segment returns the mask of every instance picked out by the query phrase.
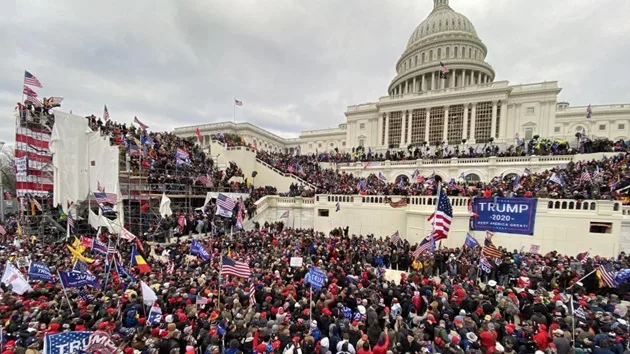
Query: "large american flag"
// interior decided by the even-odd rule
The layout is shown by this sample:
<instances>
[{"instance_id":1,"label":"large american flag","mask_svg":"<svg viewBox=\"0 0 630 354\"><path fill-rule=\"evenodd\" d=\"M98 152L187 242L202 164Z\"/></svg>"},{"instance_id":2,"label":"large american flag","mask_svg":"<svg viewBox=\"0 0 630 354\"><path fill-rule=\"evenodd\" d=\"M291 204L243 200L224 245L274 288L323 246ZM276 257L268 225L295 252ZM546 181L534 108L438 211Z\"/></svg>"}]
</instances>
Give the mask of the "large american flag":
<instances>
[{"instance_id":1,"label":"large american flag","mask_svg":"<svg viewBox=\"0 0 630 354\"><path fill-rule=\"evenodd\" d=\"M438 188L438 201L436 209L434 213L429 216L428 220L433 226L432 235L433 233L435 241L446 239L448 235L452 221L453 215L453 209L449 199L448 198L445 193L441 189L441 185Z\"/></svg>"},{"instance_id":2,"label":"large american flag","mask_svg":"<svg viewBox=\"0 0 630 354\"><path fill-rule=\"evenodd\" d=\"M43 87L40 81L33 75L30 73L31 72L25 71L24 78L24 84L27 85L38 87L42 88Z\"/></svg>"},{"instance_id":3,"label":"large american flag","mask_svg":"<svg viewBox=\"0 0 630 354\"><path fill-rule=\"evenodd\" d=\"M604 265L600 265L597 269L597 273L600 279L605 285L606 287L615 288L618 286L618 285L614 279L614 272L610 271Z\"/></svg>"},{"instance_id":4,"label":"large american flag","mask_svg":"<svg viewBox=\"0 0 630 354\"><path fill-rule=\"evenodd\" d=\"M236 261L224 255L222 258L221 275L231 275L244 278L249 278L251 275L251 271L249 267L246 263L242 262Z\"/></svg>"},{"instance_id":5,"label":"large american flag","mask_svg":"<svg viewBox=\"0 0 630 354\"><path fill-rule=\"evenodd\" d=\"M582 183L591 183L592 181L591 177L588 171L586 170L580 175L579 182Z\"/></svg>"},{"instance_id":6,"label":"large american flag","mask_svg":"<svg viewBox=\"0 0 630 354\"><path fill-rule=\"evenodd\" d=\"M106 122L107 121L110 119L110 115L108 109L106 105L104 105L104 109L103 118Z\"/></svg>"},{"instance_id":7,"label":"large american flag","mask_svg":"<svg viewBox=\"0 0 630 354\"><path fill-rule=\"evenodd\" d=\"M502 254L500 250L493 244L492 239L494 235L491 231L486 231L486 237L484 241L484 246L482 250L482 254L490 258L501 258Z\"/></svg>"},{"instance_id":8,"label":"large american flag","mask_svg":"<svg viewBox=\"0 0 630 354\"><path fill-rule=\"evenodd\" d=\"M239 100L235 99L234 100L234 104L237 106L243 106L243 102Z\"/></svg>"},{"instance_id":9,"label":"large american flag","mask_svg":"<svg viewBox=\"0 0 630 354\"><path fill-rule=\"evenodd\" d=\"M417 258L424 252L432 250L435 250L435 242L434 235L435 234L431 233L421 241L421 242L413 253L413 259Z\"/></svg>"},{"instance_id":10,"label":"large american flag","mask_svg":"<svg viewBox=\"0 0 630 354\"><path fill-rule=\"evenodd\" d=\"M400 236L399 231L396 231L391 237L391 243L395 245L399 245L398 244L401 240Z\"/></svg>"},{"instance_id":11,"label":"large american flag","mask_svg":"<svg viewBox=\"0 0 630 354\"><path fill-rule=\"evenodd\" d=\"M38 97L38 93L29 87L25 85L23 87L23 94L30 96L34 98Z\"/></svg>"},{"instance_id":12,"label":"large american flag","mask_svg":"<svg viewBox=\"0 0 630 354\"><path fill-rule=\"evenodd\" d=\"M448 73L449 73L450 69L442 62L440 60L440 72L445 74Z\"/></svg>"},{"instance_id":13,"label":"large american flag","mask_svg":"<svg viewBox=\"0 0 630 354\"><path fill-rule=\"evenodd\" d=\"M149 126L140 121L137 117L134 117L134 123L138 124L141 128L142 130L146 130L150 127Z\"/></svg>"},{"instance_id":14,"label":"large american flag","mask_svg":"<svg viewBox=\"0 0 630 354\"><path fill-rule=\"evenodd\" d=\"M252 278L252 280L250 284L250 286L249 301L250 307L254 307L256 305L255 290L255 283Z\"/></svg>"},{"instance_id":15,"label":"large american flag","mask_svg":"<svg viewBox=\"0 0 630 354\"><path fill-rule=\"evenodd\" d=\"M235 206L235 202L228 196L222 193L220 193L217 197L217 205L226 210L231 211L233 210Z\"/></svg>"},{"instance_id":16,"label":"large american flag","mask_svg":"<svg viewBox=\"0 0 630 354\"><path fill-rule=\"evenodd\" d=\"M114 193L109 193L93 192L94 196L95 199L98 204L108 204L115 205L117 202L117 195Z\"/></svg>"}]
</instances>

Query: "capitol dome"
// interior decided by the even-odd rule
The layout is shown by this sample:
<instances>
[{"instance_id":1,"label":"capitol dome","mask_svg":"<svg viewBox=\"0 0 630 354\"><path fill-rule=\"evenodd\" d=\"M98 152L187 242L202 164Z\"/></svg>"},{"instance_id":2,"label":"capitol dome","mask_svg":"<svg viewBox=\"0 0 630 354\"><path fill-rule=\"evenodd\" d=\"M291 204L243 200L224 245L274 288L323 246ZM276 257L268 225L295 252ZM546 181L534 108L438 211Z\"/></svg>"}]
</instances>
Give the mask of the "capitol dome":
<instances>
[{"instance_id":1,"label":"capitol dome","mask_svg":"<svg viewBox=\"0 0 630 354\"><path fill-rule=\"evenodd\" d=\"M472 39L478 39L477 33L471 21L465 16L453 10L449 5L448 0L434 0L434 9L426 19L421 23L417 27L410 37L407 46L408 49L415 44L421 42L431 36L446 32L453 35L453 32L461 32L461 36L468 36Z\"/></svg>"},{"instance_id":2,"label":"capitol dome","mask_svg":"<svg viewBox=\"0 0 630 354\"><path fill-rule=\"evenodd\" d=\"M473 24L468 18L452 9L449 4L449 0L434 0L433 9L426 19L419 24L410 36L405 50L396 64L396 76L387 90L390 95L402 95L411 93L415 94L433 90L490 83L494 80L495 74L493 69L485 60L487 53L487 48L478 36ZM441 69L445 71L444 67L448 69L448 73L441 75Z\"/></svg>"}]
</instances>

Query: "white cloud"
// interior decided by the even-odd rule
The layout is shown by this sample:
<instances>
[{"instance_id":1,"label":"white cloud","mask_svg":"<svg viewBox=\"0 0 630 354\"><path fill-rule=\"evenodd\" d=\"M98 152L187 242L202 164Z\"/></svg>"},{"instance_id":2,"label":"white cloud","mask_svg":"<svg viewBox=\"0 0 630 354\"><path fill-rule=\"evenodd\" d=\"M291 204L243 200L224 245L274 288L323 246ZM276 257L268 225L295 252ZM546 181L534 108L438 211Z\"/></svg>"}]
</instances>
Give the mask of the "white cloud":
<instances>
[{"instance_id":1,"label":"white cloud","mask_svg":"<svg viewBox=\"0 0 630 354\"><path fill-rule=\"evenodd\" d=\"M394 66L403 51L413 30L431 12L432 0L350 0L346 1L268 0L203 1L199 0L167 2L150 0L95 2L75 0L48 2L26 0L0 3L0 12L13 15L0 17L0 116L5 123L0 130L0 140L13 141L13 108L21 96L21 74L25 68L37 75L46 87L39 94L65 96L64 108L79 114L101 114L106 103L114 120L130 122L135 114L157 130L170 129L176 126L232 120L234 97L246 104L236 110L236 119L250 121L281 135L296 136L300 130L335 127L344 121L344 111L347 105L373 101L386 94L387 86L395 75ZM560 0L552 2L540 0L450 0L454 9L470 18L489 51L487 60L496 70L498 80L522 83L557 80L563 89L560 98L576 105L612 103L628 103L630 69L626 64L630 51L630 25L626 18L630 10L630 2L615 0Z\"/></svg>"}]
</instances>

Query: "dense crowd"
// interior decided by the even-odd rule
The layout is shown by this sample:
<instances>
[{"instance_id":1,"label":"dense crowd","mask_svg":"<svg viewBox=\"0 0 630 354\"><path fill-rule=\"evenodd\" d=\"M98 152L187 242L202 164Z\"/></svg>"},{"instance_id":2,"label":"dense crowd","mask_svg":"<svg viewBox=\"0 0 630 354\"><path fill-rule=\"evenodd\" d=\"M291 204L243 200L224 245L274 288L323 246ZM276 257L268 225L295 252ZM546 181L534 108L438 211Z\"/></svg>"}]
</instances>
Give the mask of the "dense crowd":
<instances>
[{"instance_id":1,"label":"dense crowd","mask_svg":"<svg viewBox=\"0 0 630 354\"><path fill-rule=\"evenodd\" d=\"M591 351L598 354L625 353L628 343L628 308L621 300L627 295L627 283L616 288L604 287L595 273L580 280L601 264L618 270L630 267L630 260L624 253L615 259L579 257L551 253L543 255L500 249L501 255L492 261L490 274L479 277L479 248L440 249L414 258L415 246L407 243L393 244L389 238L349 235L347 229L337 229L327 235L309 230L286 229L282 224L265 224L257 230L230 233L225 227L218 227L211 237L196 240L207 252L207 257L193 256L190 240L160 245L122 241L117 248L122 269L111 270L105 258L88 248L80 255L88 260L87 270L100 281L100 286L62 289L57 279L52 282L29 280L33 289L19 296L4 284L0 315L3 320L3 353L41 353L43 336L73 331L106 331L117 347L116 353L162 354L167 353L383 354L426 353L530 353L565 354ZM65 245L6 235L0 254L1 262L29 256L31 261L48 265L53 273L73 269L73 260ZM249 279L220 273L226 258L247 264L251 274ZM161 317L150 317L151 307L143 305L145 295L140 282L146 283L156 294ZM316 266L327 275L320 290L309 285L309 266ZM129 264L132 244L144 258L149 269ZM303 266L288 267L290 257L303 257ZM388 267L407 271L402 275L386 277ZM96 237L100 243L109 243L107 232Z\"/></svg>"},{"instance_id":2,"label":"dense crowd","mask_svg":"<svg viewBox=\"0 0 630 354\"><path fill-rule=\"evenodd\" d=\"M618 199L627 195L615 192L630 185L630 175L628 168L630 161L630 153L621 153L613 157L584 162L573 163L540 172L527 172L522 175L497 176L487 183L481 182L468 182L464 180L465 176L445 182L448 194L454 196L496 196L509 197L513 196L562 199ZM365 178L360 178L348 173L322 168L319 163L320 159L318 155L298 155L263 152L257 153L259 158L274 167L286 173L292 173L314 185L318 194L356 194L379 195L432 195L435 191L433 176L417 171L413 179L403 178L391 183L386 182L376 174L372 174Z\"/></svg>"}]
</instances>

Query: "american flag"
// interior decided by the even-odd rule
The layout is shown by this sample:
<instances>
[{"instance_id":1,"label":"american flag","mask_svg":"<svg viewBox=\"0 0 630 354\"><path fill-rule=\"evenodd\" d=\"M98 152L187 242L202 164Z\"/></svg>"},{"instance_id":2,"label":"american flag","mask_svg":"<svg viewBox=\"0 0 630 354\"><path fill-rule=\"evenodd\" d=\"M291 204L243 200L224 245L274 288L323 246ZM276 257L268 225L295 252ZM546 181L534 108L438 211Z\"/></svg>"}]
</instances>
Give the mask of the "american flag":
<instances>
[{"instance_id":1,"label":"american flag","mask_svg":"<svg viewBox=\"0 0 630 354\"><path fill-rule=\"evenodd\" d=\"M603 284L607 287L612 288L616 288L618 285L614 279L614 272L610 271L604 265L600 265L597 269L597 274Z\"/></svg>"},{"instance_id":2,"label":"american flag","mask_svg":"<svg viewBox=\"0 0 630 354\"><path fill-rule=\"evenodd\" d=\"M34 98L38 97L38 96L37 92L32 89L31 88L27 86L23 86L23 94Z\"/></svg>"},{"instance_id":3,"label":"american flag","mask_svg":"<svg viewBox=\"0 0 630 354\"><path fill-rule=\"evenodd\" d=\"M85 289L81 289L78 293L78 297L80 300L87 301L92 301L96 298L94 296L89 294Z\"/></svg>"},{"instance_id":4,"label":"american flag","mask_svg":"<svg viewBox=\"0 0 630 354\"><path fill-rule=\"evenodd\" d=\"M69 227L71 231L74 229L74 222L70 214L68 214L67 217L67 227Z\"/></svg>"},{"instance_id":5,"label":"american flag","mask_svg":"<svg viewBox=\"0 0 630 354\"><path fill-rule=\"evenodd\" d=\"M590 174L585 170L581 175L579 179L579 182L582 183L591 183L592 181Z\"/></svg>"},{"instance_id":6,"label":"american flag","mask_svg":"<svg viewBox=\"0 0 630 354\"><path fill-rule=\"evenodd\" d=\"M586 264L587 262L588 257L590 253L590 251L586 251L586 252L579 253L576 257L582 264Z\"/></svg>"},{"instance_id":7,"label":"american flag","mask_svg":"<svg viewBox=\"0 0 630 354\"><path fill-rule=\"evenodd\" d=\"M435 241L446 239L448 235L452 221L453 215L453 209L449 199L448 198L445 193L441 189L441 185L438 188L438 201L437 206L435 211L427 220L433 225L433 229L432 234L434 235Z\"/></svg>"},{"instance_id":8,"label":"american flag","mask_svg":"<svg viewBox=\"0 0 630 354\"><path fill-rule=\"evenodd\" d=\"M25 71L24 78L24 84L27 85L38 87L42 88L43 87L40 81L33 75L30 73L31 72Z\"/></svg>"},{"instance_id":9,"label":"american flag","mask_svg":"<svg viewBox=\"0 0 630 354\"><path fill-rule=\"evenodd\" d=\"M222 193L220 193L217 197L217 205L226 210L231 211L233 210L235 206L235 202L228 196Z\"/></svg>"},{"instance_id":10,"label":"american flag","mask_svg":"<svg viewBox=\"0 0 630 354\"><path fill-rule=\"evenodd\" d=\"M166 270L166 273L170 275L172 275L174 272L174 266L175 268L174 262L169 260Z\"/></svg>"},{"instance_id":11,"label":"american flag","mask_svg":"<svg viewBox=\"0 0 630 354\"><path fill-rule=\"evenodd\" d=\"M94 196L95 199L98 204L108 204L115 205L117 202L117 195L113 193L109 193L93 192Z\"/></svg>"},{"instance_id":12,"label":"american flag","mask_svg":"<svg viewBox=\"0 0 630 354\"><path fill-rule=\"evenodd\" d=\"M242 262L236 261L224 255L222 258L221 275L231 275L244 278L249 278L251 275L251 271L249 267L246 263Z\"/></svg>"},{"instance_id":13,"label":"american flag","mask_svg":"<svg viewBox=\"0 0 630 354\"><path fill-rule=\"evenodd\" d=\"M432 233L425 238L424 238L413 253L413 258L418 258L422 253L426 251L435 250L436 246L435 245L435 235Z\"/></svg>"},{"instance_id":14,"label":"american flag","mask_svg":"<svg viewBox=\"0 0 630 354\"><path fill-rule=\"evenodd\" d=\"M119 233L120 238L130 241L132 241L137 238L136 237L136 236L125 228L123 228L125 227L121 228L120 235Z\"/></svg>"},{"instance_id":15,"label":"american flag","mask_svg":"<svg viewBox=\"0 0 630 354\"><path fill-rule=\"evenodd\" d=\"M106 122L107 121L110 119L110 115L108 109L106 105L104 105L104 109L103 118Z\"/></svg>"},{"instance_id":16,"label":"american flag","mask_svg":"<svg viewBox=\"0 0 630 354\"><path fill-rule=\"evenodd\" d=\"M41 101L37 98L29 95L26 95L26 101L28 101L32 103L35 107L41 107L42 105Z\"/></svg>"},{"instance_id":17,"label":"american flag","mask_svg":"<svg viewBox=\"0 0 630 354\"><path fill-rule=\"evenodd\" d=\"M440 60L440 72L444 74L449 73L450 69L442 62Z\"/></svg>"},{"instance_id":18,"label":"american flag","mask_svg":"<svg viewBox=\"0 0 630 354\"><path fill-rule=\"evenodd\" d=\"M397 245L399 244L401 240L400 236L399 231L396 231L391 237L391 243Z\"/></svg>"},{"instance_id":19,"label":"american flag","mask_svg":"<svg viewBox=\"0 0 630 354\"><path fill-rule=\"evenodd\" d=\"M250 284L249 302L250 306L250 307L254 307L256 305L255 290L255 282L252 280Z\"/></svg>"},{"instance_id":20,"label":"american flag","mask_svg":"<svg viewBox=\"0 0 630 354\"><path fill-rule=\"evenodd\" d=\"M142 130L146 130L150 127L149 126L140 121L137 117L134 117L134 123L138 124L141 128Z\"/></svg>"},{"instance_id":21,"label":"american flag","mask_svg":"<svg viewBox=\"0 0 630 354\"><path fill-rule=\"evenodd\" d=\"M235 99L234 100L234 104L237 106L243 106L243 102L239 100Z\"/></svg>"},{"instance_id":22,"label":"american flag","mask_svg":"<svg viewBox=\"0 0 630 354\"><path fill-rule=\"evenodd\" d=\"M494 258L501 258L502 254L500 250L493 244L492 239L494 235L491 231L486 231L486 238L484 241L484 246L481 253L487 257Z\"/></svg>"}]
</instances>

